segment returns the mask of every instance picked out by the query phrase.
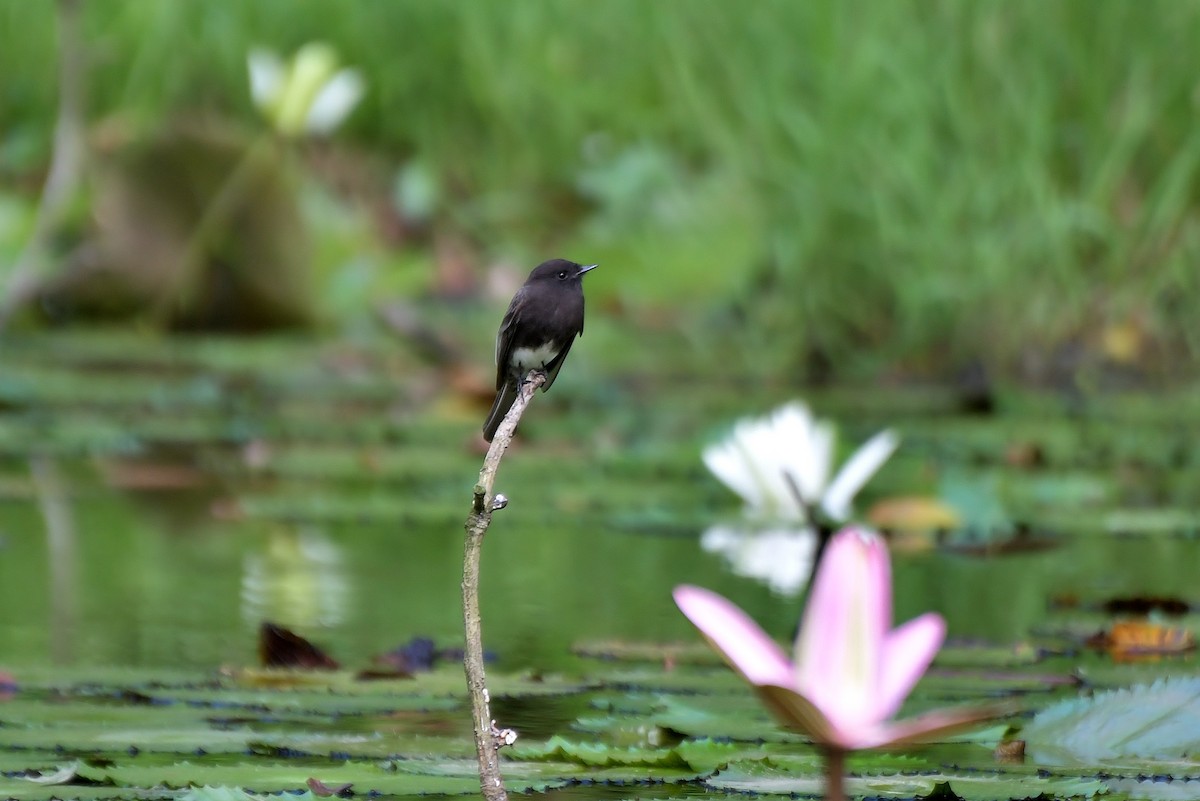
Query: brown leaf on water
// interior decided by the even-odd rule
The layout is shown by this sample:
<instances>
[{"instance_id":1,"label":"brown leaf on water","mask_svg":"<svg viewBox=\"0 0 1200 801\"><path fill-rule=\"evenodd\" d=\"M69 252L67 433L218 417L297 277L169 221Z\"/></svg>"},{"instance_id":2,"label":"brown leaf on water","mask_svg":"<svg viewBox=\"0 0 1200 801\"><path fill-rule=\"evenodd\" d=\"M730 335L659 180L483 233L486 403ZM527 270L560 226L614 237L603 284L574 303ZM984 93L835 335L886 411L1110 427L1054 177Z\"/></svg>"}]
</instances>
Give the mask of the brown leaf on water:
<instances>
[{"instance_id":1,"label":"brown leaf on water","mask_svg":"<svg viewBox=\"0 0 1200 801\"><path fill-rule=\"evenodd\" d=\"M319 648L306 639L287 629L265 620L260 626L259 641L259 655L262 666L274 668L339 669L339 664Z\"/></svg>"},{"instance_id":2,"label":"brown leaf on water","mask_svg":"<svg viewBox=\"0 0 1200 801\"><path fill-rule=\"evenodd\" d=\"M998 744L994 750L993 755L997 762L1011 764L1024 762L1026 744L1024 740L1016 739L1002 742Z\"/></svg>"},{"instance_id":3,"label":"brown leaf on water","mask_svg":"<svg viewBox=\"0 0 1200 801\"><path fill-rule=\"evenodd\" d=\"M927 551L936 545L936 534L962 526L962 519L954 508L933 497L917 496L903 496L884 499L874 504L867 513L868 521L889 536L889 542L893 550L909 552Z\"/></svg>"},{"instance_id":4,"label":"brown leaf on water","mask_svg":"<svg viewBox=\"0 0 1200 801\"><path fill-rule=\"evenodd\" d=\"M874 504L867 513L867 520L877 527L883 529L907 531L933 531L957 528L962 522L961 517L954 508L935 498L924 496L903 496L884 499Z\"/></svg>"},{"instance_id":5,"label":"brown leaf on water","mask_svg":"<svg viewBox=\"0 0 1200 801\"><path fill-rule=\"evenodd\" d=\"M1098 650L1106 650L1117 661L1130 661L1146 659L1156 659L1166 655L1177 654L1193 650L1196 646L1194 635L1188 629L1143 621L1121 621L1113 624L1107 632L1101 632L1088 639L1087 645Z\"/></svg>"}]
</instances>

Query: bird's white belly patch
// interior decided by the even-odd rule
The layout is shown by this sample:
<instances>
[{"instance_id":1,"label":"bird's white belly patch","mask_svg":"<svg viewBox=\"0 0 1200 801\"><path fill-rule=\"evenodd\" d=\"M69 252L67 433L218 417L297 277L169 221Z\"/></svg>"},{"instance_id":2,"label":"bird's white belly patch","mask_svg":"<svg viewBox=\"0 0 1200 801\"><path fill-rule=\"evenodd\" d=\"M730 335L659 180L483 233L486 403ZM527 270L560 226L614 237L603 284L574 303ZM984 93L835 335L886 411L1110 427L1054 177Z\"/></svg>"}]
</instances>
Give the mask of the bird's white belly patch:
<instances>
[{"instance_id":1,"label":"bird's white belly patch","mask_svg":"<svg viewBox=\"0 0 1200 801\"><path fill-rule=\"evenodd\" d=\"M551 341L538 348L515 348L512 354L512 361L523 370L542 369L559 354L560 349L556 342Z\"/></svg>"}]
</instances>

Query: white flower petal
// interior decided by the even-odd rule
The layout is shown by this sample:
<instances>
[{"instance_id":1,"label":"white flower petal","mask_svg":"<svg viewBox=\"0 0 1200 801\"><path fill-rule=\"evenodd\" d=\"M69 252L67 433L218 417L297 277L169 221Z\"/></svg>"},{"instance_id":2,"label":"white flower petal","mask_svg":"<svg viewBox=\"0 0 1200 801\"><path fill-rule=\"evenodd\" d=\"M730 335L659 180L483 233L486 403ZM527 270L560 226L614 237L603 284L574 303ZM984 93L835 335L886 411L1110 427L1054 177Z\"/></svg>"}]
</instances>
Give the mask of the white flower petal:
<instances>
[{"instance_id":1,"label":"white flower petal","mask_svg":"<svg viewBox=\"0 0 1200 801\"><path fill-rule=\"evenodd\" d=\"M260 48L252 48L247 57L247 61L250 83L251 98L257 107L264 110L268 109L277 101L285 75L285 68L282 61L273 52Z\"/></svg>"},{"instance_id":2,"label":"white flower petal","mask_svg":"<svg viewBox=\"0 0 1200 801\"><path fill-rule=\"evenodd\" d=\"M784 474L790 450L773 427L771 418L742 420L735 424L733 432L723 441L704 450L703 458L710 471L741 496L753 513L766 517L799 518L799 509L786 485Z\"/></svg>"},{"instance_id":3,"label":"white flower petal","mask_svg":"<svg viewBox=\"0 0 1200 801\"><path fill-rule=\"evenodd\" d=\"M806 501L810 504L815 504L823 495L827 486L834 456L836 437L835 429L830 422L818 420L814 418L810 435L809 456L810 484Z\"/></svg>"},{"instance_id":4,"label":"white flower petal","mask_svg":"<svg viewBox=\"0 0 1200 801\"><path fill-rule=\"evenodd\" d=\"M842 467L822 497L822 507L827 514L836 521L845 521L850 515L850 509L853 498L865 484L880 468L895 450L899 442L898 436L888 428L875 435L860 447Z\"/></svg>"},{"instance_id":5,"label":"white flower petal","mask_svg":"<svg viewBox=\"0 0 1200 801\"><path fill-rule=\"evenodd\" d=\"M828 480L835 441L834 429L830 423L816 419L804 403L797 401L786 404L765 417L740 420L727 440L704 451L704 459L710 470L742 497L753 512L762 516L788 520L804 520L811 507L820 502Z\"/></svg>"},{"instance_id":6,"label":"white flower petal","mask_svg":"<svg viewBox=\"0 0 1200 801\"><path fill-rule=\"evenodd\" d=\"M312 102L305 121L305 128L308 132L318 134L327 134L342 123L362 97L365 91L365 82L358 71L350 69L342 69L323 85Z\"/></svg>"},{"instance_id":7,"label":"white flower petal","mask_svg":"<svg viewBox=\"0 0 1200 801\"><path fill-rule=\"evenodd\" d=\"M718 525L708 528L701 537L701 546L707 552L720 554L729 562L735 574L755 579L767 584L772 591L785 596L795 596L803 589L811 572L817 541L816 533L807 527L762 529L734 527Z\"/></svg>"},{"instance_id":8,"label":"white flower petal","mask_svg":"<svg viewBox=\"0 0 1200 801\"><path fill-rule=\"evenodd\" d=\"M759 511L771 517L797 520L800 516L800 508L788 486L785 474L789 471L792 450L773 419L765 419L744 427L740 442L760 489L762 500Z\"/></svg>"},{"instance_id":9,"label":"white flower petal","mask_svg":"<svg viewBox=\"0 0 1200 801\"><path fill-rule=\"evenodd\" d=\"M761 489L754 475L752 466L748 463L742 451L730 439L719 444L710 446L703 451L702 458L707 468L721 481L740 496L749 507L758 509L762 504Z\"/></svg>"},{"instance_id":10,"label":"white flower petal","mask_svg":"<svg viewBox=\"0 0 1200 801\"><path fill-rule=\"evenodd\" d=\"M787 471L799 491L804 505L812 505L819 500L829 466L828 429L816 420L807 406L800 402L793 402L780 409L775 416L776 428L776 438L780 446L787 449L788 457L785 463ZM794 496L792 489L788 487L788 492Z\"/></svg>"}]
</instances>

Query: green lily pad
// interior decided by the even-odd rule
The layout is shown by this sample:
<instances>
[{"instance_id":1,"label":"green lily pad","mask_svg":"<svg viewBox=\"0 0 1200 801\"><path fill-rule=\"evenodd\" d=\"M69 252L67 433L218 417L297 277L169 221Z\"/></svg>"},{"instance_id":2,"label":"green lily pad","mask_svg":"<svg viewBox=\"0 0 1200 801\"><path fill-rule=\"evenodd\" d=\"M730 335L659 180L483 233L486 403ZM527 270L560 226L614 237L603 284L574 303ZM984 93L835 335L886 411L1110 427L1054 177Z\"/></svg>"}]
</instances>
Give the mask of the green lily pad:
<instances>
[{"instance_id":1,"label":"green lily pad","mask_svg":"<svg viewBox=\"0 0 1200 801\"><path fill-rule=\"evenodd\" d=\"M1044 762L1075 764L1101 764L1128 758L1179 760L1200 752L1200 677L1166 679L1125 689L1097 693L1093 697L1063 701L1040 712L1022 733L1030 753Z\"/></svg>"}]
</instances>

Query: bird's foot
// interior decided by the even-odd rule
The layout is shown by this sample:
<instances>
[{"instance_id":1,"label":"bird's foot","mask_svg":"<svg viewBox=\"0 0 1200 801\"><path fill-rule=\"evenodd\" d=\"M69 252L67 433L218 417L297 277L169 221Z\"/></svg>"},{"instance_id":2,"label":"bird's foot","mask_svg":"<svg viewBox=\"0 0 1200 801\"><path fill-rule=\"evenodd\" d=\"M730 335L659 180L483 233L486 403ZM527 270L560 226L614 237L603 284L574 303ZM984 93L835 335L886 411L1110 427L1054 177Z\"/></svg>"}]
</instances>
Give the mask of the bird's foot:
<instances>
[{"instance_id":1,"label":"bird's foot","mask_svg":"<svg viewBox=\"0 0 1200 801\"><path fill-rule=\"evenodd\" d=\"M533 382L535 376L541 375L544 378L548 375L544 369L533 368L525 372L521 379L521 387Z\"/></svg>"}]
</instances>

